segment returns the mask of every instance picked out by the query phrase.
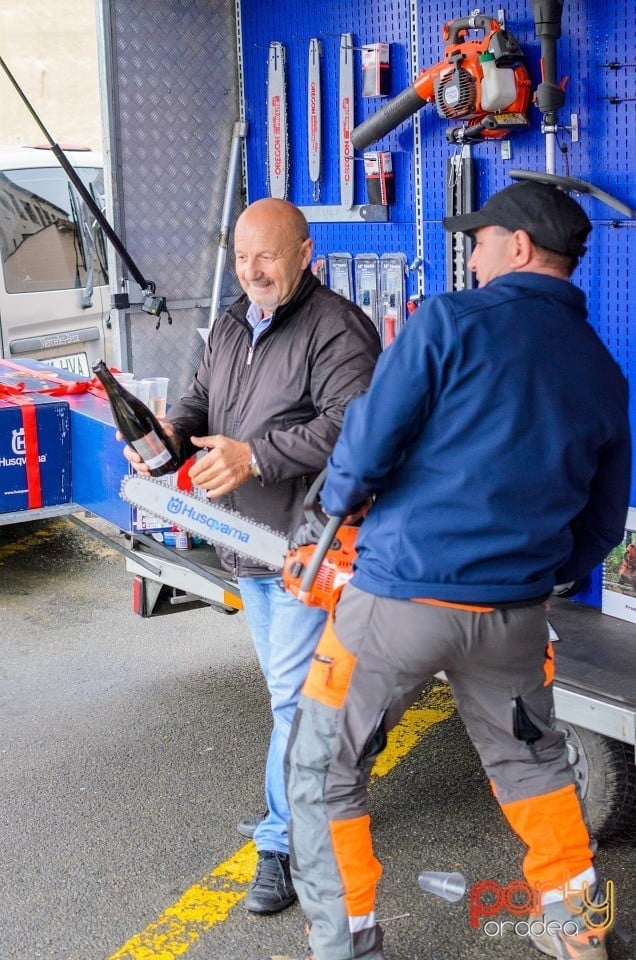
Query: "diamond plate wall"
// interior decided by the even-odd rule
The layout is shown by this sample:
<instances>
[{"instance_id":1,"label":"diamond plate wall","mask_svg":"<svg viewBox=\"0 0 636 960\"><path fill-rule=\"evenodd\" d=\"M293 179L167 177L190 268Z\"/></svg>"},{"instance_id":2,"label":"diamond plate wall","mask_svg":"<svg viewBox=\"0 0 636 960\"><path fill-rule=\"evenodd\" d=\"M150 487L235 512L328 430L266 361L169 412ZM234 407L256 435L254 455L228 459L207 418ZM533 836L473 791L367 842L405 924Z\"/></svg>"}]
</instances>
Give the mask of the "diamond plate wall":
<instances>
[{"instance_id":1,"label":"diamond plate wall","mask_svg":"<svg viewBox=\"0 0 636 960\"><path fill-rule=\"evenodd\" d=\"M155 0L147 5L132 0L105 0L103 6L107 29L110 34L108 76L115 207L118 230L145 279L155 282L158 294L167 297L173 319L172 326L164 313L158 332L155 319L139 311L125 316L130 363L138 376L171 372L170 400L175 399L189 381L201 354L203 342L196 329L208 325L207 305L212 287L233 125L238 118L238 95L235 11L233 0ZM227 274L222 296L241 293L229 270ZM138 288L131 283L131 299L140 300ZM242 202L237 190L236 210Z\"/></svg>"}]
</instances>

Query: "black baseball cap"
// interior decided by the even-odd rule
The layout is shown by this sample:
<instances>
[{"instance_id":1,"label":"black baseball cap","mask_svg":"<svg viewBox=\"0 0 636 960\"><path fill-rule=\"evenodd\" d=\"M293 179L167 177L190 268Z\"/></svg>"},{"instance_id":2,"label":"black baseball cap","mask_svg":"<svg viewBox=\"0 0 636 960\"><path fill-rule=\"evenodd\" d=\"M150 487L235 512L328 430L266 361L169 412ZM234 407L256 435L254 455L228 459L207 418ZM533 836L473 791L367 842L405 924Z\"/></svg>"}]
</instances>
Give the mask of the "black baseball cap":
<instances>
[{"instance_id":1,"label":"black baseball cap","mask_svg":"<svg viewBox=\"0 0 636 960\"><path fill-rule=\"evenodd\" d=\"M592 228L591 224L583 208L567 193L551 184L525 180L511 185L495 194L477 211L457 216L444 218L442 222L445 229L452 232L470 233L484 226L499 226L511 231L520 229L526 231L536 246L575 258L582 256L586 249L585 241Z\"/></svg>"}]
</instances>

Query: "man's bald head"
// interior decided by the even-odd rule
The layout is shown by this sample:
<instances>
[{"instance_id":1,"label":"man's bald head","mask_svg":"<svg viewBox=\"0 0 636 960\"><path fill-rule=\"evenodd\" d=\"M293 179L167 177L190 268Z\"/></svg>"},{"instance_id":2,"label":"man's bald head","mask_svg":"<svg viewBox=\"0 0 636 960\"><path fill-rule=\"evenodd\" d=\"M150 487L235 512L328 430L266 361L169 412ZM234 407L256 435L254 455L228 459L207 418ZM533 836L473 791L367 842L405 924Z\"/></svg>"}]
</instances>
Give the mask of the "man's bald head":
<instances>
[{"instance_id":1,"label":"man's bald head","mask_svg":"<svg viewBox=\"0 0 636 960\"><path fill-rule=\"evenodd\" d=\"M241 214L236 222L235 233L243 230L248 223L251 229L256 225L267 225L268 228L273 227L276 231L285 230L298 239L303 240L307 239L309 235L308 223L302 211L293 204L286 200L278 198L265 198L252 202Z\"/></svg>"}]
</instances>

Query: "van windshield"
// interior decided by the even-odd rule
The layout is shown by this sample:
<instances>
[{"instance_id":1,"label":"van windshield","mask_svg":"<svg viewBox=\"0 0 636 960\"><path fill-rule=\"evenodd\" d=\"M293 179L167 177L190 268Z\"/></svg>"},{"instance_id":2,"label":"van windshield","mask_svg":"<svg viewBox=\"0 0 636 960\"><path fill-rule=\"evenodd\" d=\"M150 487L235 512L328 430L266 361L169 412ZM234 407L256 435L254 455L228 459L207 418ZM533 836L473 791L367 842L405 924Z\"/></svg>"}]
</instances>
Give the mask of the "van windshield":
<instances>
[{"instance_id":1,"label":"van windshield","mask_svg":"<svg viewBox=\"0 0 636 960\"><path fill-rule=\"evenodd\" d=\"M106 259L103 235L93 216L61 168L42 167L0 171L0 256L2 261L6 292L15 294L87 287L87 284L101 285L107 283ZM100 206L103 193L103 174L100 168L77 168L77 172Z\"/></svg>"}]
</instances>

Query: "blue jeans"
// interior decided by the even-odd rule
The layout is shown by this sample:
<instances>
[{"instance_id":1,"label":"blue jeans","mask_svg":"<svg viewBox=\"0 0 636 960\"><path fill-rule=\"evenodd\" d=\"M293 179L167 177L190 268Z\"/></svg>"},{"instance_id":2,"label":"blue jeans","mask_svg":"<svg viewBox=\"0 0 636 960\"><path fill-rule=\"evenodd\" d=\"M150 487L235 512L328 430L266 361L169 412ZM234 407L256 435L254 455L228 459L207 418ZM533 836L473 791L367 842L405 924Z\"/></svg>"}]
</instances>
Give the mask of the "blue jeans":
<instances>
[{"instance_id":1,"label":"blue jeans","mask_svg":"<svg viewBox=\"0 0 636 960\"><path fill-rule=\"evenodd\" d=\"M302 604L283 588L279 577L255 578L240 577L238 582L248 624L258 659L270 693L273 724L265 770L265 786L268 814L255 831L254 838L257 849L289 853L288 828L290 813L285 790L284 761L291 725L302 687L316 646L327 618L327 612Z\"/></svg>"}]
</instances>

